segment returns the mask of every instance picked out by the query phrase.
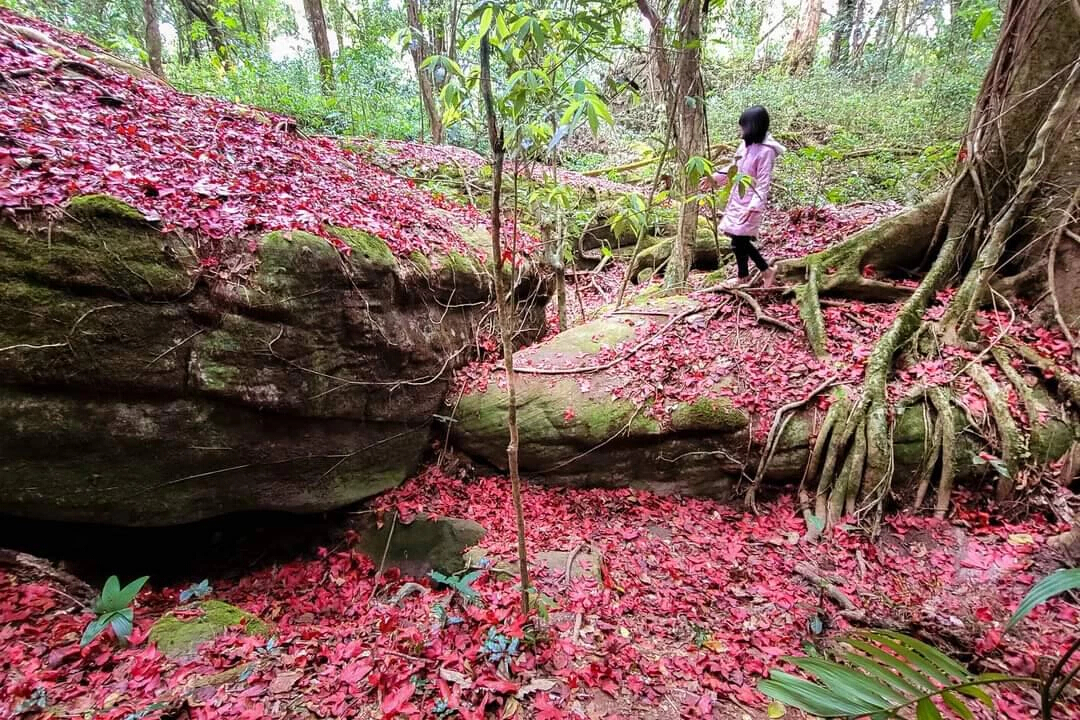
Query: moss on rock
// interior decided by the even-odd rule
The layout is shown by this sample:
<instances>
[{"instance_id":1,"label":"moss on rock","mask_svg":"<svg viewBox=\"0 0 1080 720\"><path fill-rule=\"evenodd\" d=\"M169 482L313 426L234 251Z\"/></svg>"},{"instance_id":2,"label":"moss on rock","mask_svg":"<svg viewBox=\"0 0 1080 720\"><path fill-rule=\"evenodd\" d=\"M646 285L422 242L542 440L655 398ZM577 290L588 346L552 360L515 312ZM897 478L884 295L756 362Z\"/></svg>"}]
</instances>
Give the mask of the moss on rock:
<instances>
[{"instance_id":1,"label":"moss on rock","mask_svg":"<svg viewBox=\"0 0 1080 720\"><path fill-rule=\"evenodd\" d=\"M145 216L135 208L124 201L109 195L101 194L91 194L72 198L67 205L67 212L72 216L81 220L97 218L111 218L130 221L145 221Z\"/></svg>"},{"instance_id":2,"label":"moss on rock","mask_svg":"<svg viewBox=\"0 0 1080 720\"><path fill-rule=\"evenodd\" d=\"M181 656L191 654L198 646L232 630L239 630L249 635L267 636L271 634L271 626L251 613L224 602L216 600L204 600L194 604L194 608L202 612L195 618L179 617L174 613L169 613L157 620L150 629L149 640L164 654L170 656Z\"/></svg>"},{"instance_id":3,"label":"moss on rock","mask_svg":"<svg viewBox=\"0 0 1080 720\"><path fill-rule=\"evenodd\" d=\"M384 240L368 233L354 229L344 228L331 228L332 233L348 245L352 249L354 262L362 262L382 268L392 268L395 264L395 259L390 248Z\"/></svg>"},{"instance_id":4,"label":"moss on rock","mask_svg":"<svg viewBox=\"0 0 1080 720\"><path fill-rule=\"evenodd\" d=\"M701 397L689 403L681 403L672 410L670 420L672 429L677 432L716 432L723 433L736 432L749 425L749 419L744 413L733 406L730 400L723 398L711 398Z\"/></svg>"},{"instance_id":5,"label":"moss on rock","mask_svg":"<svg viewBox=\"0 0 1080 720\"><path fill-rule=\"evenodd\" d=\"M147 223L138 211L119 200L104 195L74 197L68 207L68 217L51 227L49 234L28 232L8 222L0 222L0 273L6 277L20 277L35 283L107 294L115 297L152 300L171 299L188 292L191 287L189 272L196 264L192 251L175 236L163 234Z\"/></svg>"}]
</instances>

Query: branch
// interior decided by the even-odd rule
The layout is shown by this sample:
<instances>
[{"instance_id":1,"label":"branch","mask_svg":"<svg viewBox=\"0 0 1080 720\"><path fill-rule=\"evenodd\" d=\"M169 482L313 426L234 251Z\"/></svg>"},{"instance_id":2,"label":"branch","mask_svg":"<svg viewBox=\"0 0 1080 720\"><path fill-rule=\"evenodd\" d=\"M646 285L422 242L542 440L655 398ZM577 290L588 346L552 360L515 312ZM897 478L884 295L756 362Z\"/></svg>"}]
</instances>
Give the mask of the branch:
<instances>
[{"instance_id":1,"label":"branch","mask_svg":"<svg viewBox=\"0 0 1080 720\"><path fill-rule=\"evenodd\" d=\"M728 294L738 298L751 307L754 312L757 323L764 325L771 325L781 330L791 333L797 332L794 327L785 322L765 313L758 302L748 293L742 290L722 287L713 287L702 291L721 294Z\"/></svg>"}]
</instances>

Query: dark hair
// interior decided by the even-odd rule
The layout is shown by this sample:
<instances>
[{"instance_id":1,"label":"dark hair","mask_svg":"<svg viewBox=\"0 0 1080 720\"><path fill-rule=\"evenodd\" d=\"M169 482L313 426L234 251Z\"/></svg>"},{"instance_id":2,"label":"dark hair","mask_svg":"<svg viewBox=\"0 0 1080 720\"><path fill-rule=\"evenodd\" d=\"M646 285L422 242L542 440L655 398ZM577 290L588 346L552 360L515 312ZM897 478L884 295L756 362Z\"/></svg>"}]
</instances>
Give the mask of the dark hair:
<instances>
[{"instance_id":1,"label":"dark hair","mask_svg":"<svg viewBox=\"0 0 1080 720\"><path fill-rule=\"evenodd\" d=\"M739 118L739 125L743 132L743 140L747 146L757 143L763 143L770 127L770 120L769 115L765 107L759 105L755 105L744 110Z\"/></svg>"}]
</instances>

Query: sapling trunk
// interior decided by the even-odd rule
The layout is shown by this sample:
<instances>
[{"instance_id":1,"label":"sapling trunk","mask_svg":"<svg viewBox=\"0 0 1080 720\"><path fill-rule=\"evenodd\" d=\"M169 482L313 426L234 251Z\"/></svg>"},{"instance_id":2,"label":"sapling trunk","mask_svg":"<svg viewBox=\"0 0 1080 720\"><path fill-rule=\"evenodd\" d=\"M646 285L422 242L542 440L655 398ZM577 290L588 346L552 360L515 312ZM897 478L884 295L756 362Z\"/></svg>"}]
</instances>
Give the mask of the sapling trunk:
<instances>
[{"instance_id":1,"label":"sapling trunk","mask_svg":"<svg viewBox=\"0 0 1080 720\"><path fill-rule=\"evenodd\" d=\"M529 597L530 581L528 569L524 518L518 457L518 430L516 408L516 391L513 358L513 306L506 287L504 270L506 261L503 255L501 236L501 199L502 179L505 151L503 134L496 121L491 85L490 64L491 46L486 32L481 39L481 87L485 106L488 135L492 153L491 233L496 301L508 388L508 422L509 439L507 453L517 531L518 558L521 583L521 598L522 612L527 614L530 606Z\"/></svg>"}]
</instances>

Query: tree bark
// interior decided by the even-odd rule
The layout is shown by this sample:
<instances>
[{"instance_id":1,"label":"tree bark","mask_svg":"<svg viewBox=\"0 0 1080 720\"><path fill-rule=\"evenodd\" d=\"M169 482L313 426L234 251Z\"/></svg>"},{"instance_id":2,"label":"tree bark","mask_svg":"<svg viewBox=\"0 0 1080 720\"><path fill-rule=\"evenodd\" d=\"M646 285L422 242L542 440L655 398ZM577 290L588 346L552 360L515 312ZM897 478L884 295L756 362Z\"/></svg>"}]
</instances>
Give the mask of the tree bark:
<instances>
[{"instance_id":1,"label":"tree bark","mask_svg":"<svg viewBox=\"0 0 1080 720\"><path fill-rule=\"evenodd\" d=\"M321 0L304 0L304 9L318 57L321 85L323 94L328 96L334 93L334 74L326 20Z\"/></svg>"},{"instance_id":2,"label":"tree bark","mask_svg":"<svg viewBox=\"0 0 1080 720\"><path fill-rule=\"evenodd\" d=\"M698 222L699 204L697 197L697 183L687 171L687 164L691 157L704 155L704 92L701 75L701 53L702 21L700 0L680 0L678 19L678 48L676 58L676 82L673 102L677 105L676 153L681 204L677 233L665 277L665 286L670 287L685 287L693 261Z\"/></svg>"},{"instance_id":3,"label":"tree bark","mask_svg":"<svg viewBox=\"0 0 1080 720\"><path fill-rule=\"evenodd\" d=\"M428 56L428 45L422 22L419 0L406 0L407 22L411 36L410 50L418 80L423 107L428 121L433 144L440 145L445 143L445 133L441 115L437 103L431 73L423 65Z\"/></svg>"},{"instance_id":4,"label":"tree bark","mask_svg":"<svg viewBox=\"0 0 1080 720\"><path fill-rule=\"evenodd\" d=\"M159 77L165 78L162 62L162 42L161 37L159 15L155 0L143 0L143 10L145 29L145 39L149 65L152 72Z\"/></svg>"},{"instance_id":5,"label":"tree bark","mask_svg":"<svg viewBox=\"0 0 1080 720\"><path fill-rule=\"evenodd\" d=\"M215 10L210 0L180 0L181 4L193 18L202 22L206 27L210 41L222 64L227 67L230 63L231 55L223 29L214 16Z\"/></svg>"},{"instance_id":6,"label":"tree bark","mask_svg":"<svg viewBox=\"0 0 1080 720\"><path fill-rule=\"evenodd\" d=\"M812 68L816 55L823 3L823 0L803 0L802 9L794 32L785 50L784 65L791 74L795 75L804 74Z\"/></svg>"},{"instance_id":7,"label":"tree bark","mask_svg":"<svg viewBox=\"0 0 1080 720\"><path fill-rule=\"evenodd\" d=\"M847 65L850 57L851 42L856 10L857 0L838 0L838 7L835 19L835 25L830 55L830 67L842 67Z\"/></svg>"},{"instance_id":8,"label":"tree bark","mask_svg":"<svg viewBox=\"0 0 1080 720\"><path fill-rule=\"evenodd\" d=\"M674 77L672 67L672 61L666 43L666 27L665 22L654 7L649 4L648 0L637 0L637 5L640 13L646 20L650 28L649 45L650 65L653 71L654 88L659 89L660 97L668 108L672 107L675 98Z\"/></svg>"}]
</instances>

